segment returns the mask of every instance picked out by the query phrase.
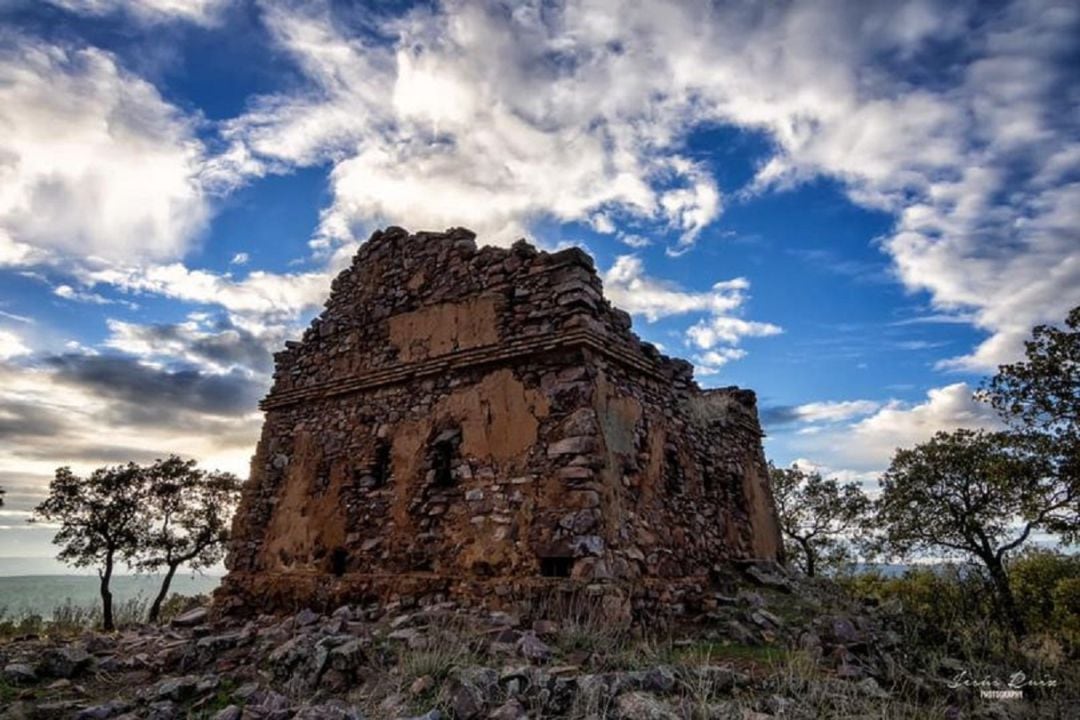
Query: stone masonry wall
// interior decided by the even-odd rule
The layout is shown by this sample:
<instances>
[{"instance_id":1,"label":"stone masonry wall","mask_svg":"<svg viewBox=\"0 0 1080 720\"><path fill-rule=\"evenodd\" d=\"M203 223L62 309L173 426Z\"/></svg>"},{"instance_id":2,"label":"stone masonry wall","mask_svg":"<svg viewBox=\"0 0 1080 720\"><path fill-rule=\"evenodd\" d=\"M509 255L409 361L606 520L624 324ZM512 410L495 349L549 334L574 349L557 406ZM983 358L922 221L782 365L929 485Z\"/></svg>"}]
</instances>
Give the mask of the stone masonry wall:
<instances>
[{"instance_id":1,"label":"stone masonry wall","mask_svg":"<svg viewBox=\"0 0 1080 720\"><path fill-rule=\"evenodd\" d=\"M753 392L733 388L701 392L686 361L668 358L630 332L630 316L607 303L591 259L577 248L546 254L521 241L510 249L476 248L472 232L461 229L411 235L398 227L375 233L333 285L326 309L297 342L276 355L275 384L263 404L267 417L234 527L221 599L235 608L416 595L455 596L489 603L554 583L708 587L710 576L729 560L778 560L782 550L768 483Z\"/></svg>"}]
</instances>

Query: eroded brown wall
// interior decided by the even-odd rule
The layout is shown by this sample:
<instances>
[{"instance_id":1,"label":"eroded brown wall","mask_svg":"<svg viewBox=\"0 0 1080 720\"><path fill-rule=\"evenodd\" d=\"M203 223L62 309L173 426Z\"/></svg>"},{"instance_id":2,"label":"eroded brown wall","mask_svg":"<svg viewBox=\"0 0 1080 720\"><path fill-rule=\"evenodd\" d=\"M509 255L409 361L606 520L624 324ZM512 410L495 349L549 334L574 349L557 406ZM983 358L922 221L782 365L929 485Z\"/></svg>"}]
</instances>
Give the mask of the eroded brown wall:
<instances>
[{"instance_id":1,"label":"eroded brown wall","mask_svg":"<svg viewBox=\"0 0 1080 720\"><path fill-rule=\"evenodd\" d=\"M693 381L690 364L665 357L630 333L629 317L607 304L589 258L576 250L548 255L521 243L509 251L476 247L465 231L412 237L392 230L362 248L353 267L337 279L326 311L303 337L277 356L274 389L266 402L268 416L229 548L227 588L266 587L268 576L295 585L290 598L317 588L354 586L361 577L432 578L536 578L543 568L584 581L694 578L703 583L717 563L737 558L776 558L782 553L765 471L753 394L737 390L703 393ZM435 481L448 467L450 482ZM451 448L441 461L435 447Z\"/></svg>"},{"instance_id":2,"label":"eroded brown wall","mask_svg":"<svg viewBox=\"0 0 1080 720\"><path fill-rule=\"evenodd\" d=\"M318 439L309 432L301 431L296 435L294 448L266 534L261 554L261 566L272 571L287 571L298 566L304 568L323 559L327 551L344 544L346 535L345 505L341 493L347 471L342 462L328 463L324 461L323 449Z\"/></svg>"},{"instance_id":3,"label":"eroded brown wall","mask_svg":"<svg viewBox=\"0 0 1080 720\"><path fill-rule=\"evenodd\" d=\"M497 344L499 339L497 329L496 306L501 299L495 296L483 296L462 301L440 303L390 317L388 323L390 341L399 351L399 359L404 362L410 362L446 354L453 351Z\"/></svg>"}]
</instances>

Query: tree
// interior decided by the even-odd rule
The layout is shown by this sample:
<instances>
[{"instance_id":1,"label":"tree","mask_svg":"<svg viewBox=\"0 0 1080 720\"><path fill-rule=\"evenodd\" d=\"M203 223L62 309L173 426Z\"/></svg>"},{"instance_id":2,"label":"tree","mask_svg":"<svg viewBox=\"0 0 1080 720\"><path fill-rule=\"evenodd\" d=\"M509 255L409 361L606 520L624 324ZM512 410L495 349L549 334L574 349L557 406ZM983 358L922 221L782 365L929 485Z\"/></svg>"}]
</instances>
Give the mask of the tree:
<instances>
[{"instance_id":1,"label":"tree","mask_svg":"<svg viewBox=\"0 0 1080 720\"><path fill-rule=\"evenodd\" d=\"M1071 496L1072 502L1047 518L1048 529L1058 534L1067 542L1077 542L1080 538L1080 305L1069 312L1063 329L1047 325L1039 325L1033 329L1032 339L1025 343L1025 360L1000 366L997 374L982 385L977 397L992 405L1014 433L1030 438L1030 442L1039 443L1051 464L1050 472L1057 478L1058 491Z\"/></svg>"},{"instance_id":2,"label":"tree","mask_svg":"<svg viewBox=\"0 0 1080 720\"><path fill-rule=\"evenodd\" d=\"M844 536L857 527L871 503L856 483L842 484L835 479L825 479L818 472L808 473L795 466L785 469L775 467L770 464L769 472L782 533L795 543L794 558L808 576L815 576L823 563L836 565L847 557Z\"/></svg>"},{"instance_id":3,"label":"tree","mask_svg":"<svg viewBox=\"0 0 1080 720\"><path fill-rule=\"evenodd\" d=\"M63 547L57 558L79 567L98 566L103 612L103 626L106 631L114 630L112 599L110 584L116 562L130 560L136 553L146 532L145 495L141 468L132 462L126 465L98 468L86 478L77 477L68 466L59 468L50 484L50 496L35 508L35 518L58 522L60 527L52 542Z\"/></svg>"},{"instance_id":4,"label":"tree","mask_svg":"<svg viewBox=\"0 0 1080 720\"><path fill-rule=\"evenodd\" d=\"M213 565L222 558L228 535L228 523L239 492L239 480L231 473L207 472L197 468L195 461L171 456L164 460L159 460L144 470L150 525L138 565L141 570L165 570L161 587L149 611L148 622L156 622L174 576L180 566L185 565L195 570Z\"/></svg>"},{"instance_id":5,"label":"tree","mask_svg":"<svg viewBox=\"0 0 1080 720\"><path fill-rule=\"evenodd\" d=\"M1023 435L1000 432L959 430L938 433L929 441L909 449L899 449L881 480L882 492L875 504L875 521L880 530L885 548L900 556L926 552L974 558L986 568L993 587L1001 615L1017 635L1025 634L1025 623L1014 598L1006 565L1007 555L1021 547L1036 530L1049 528L1073 497L1051 474L1044 443Z\"/></svg>"}]
</instances>

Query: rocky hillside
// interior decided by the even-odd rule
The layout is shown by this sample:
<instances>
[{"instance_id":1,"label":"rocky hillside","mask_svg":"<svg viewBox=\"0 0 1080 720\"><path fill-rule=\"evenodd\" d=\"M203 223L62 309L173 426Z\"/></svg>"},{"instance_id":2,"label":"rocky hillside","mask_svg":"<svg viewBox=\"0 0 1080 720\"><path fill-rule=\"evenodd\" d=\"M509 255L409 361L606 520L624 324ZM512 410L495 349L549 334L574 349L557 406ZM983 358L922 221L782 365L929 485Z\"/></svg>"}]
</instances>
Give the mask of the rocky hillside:
<instances>
[{"instance_id":1,"label":"rocky hillside","mask_svg":"<svg viewBox=\"0 0 1080 720\"><path fill-rule=\"evenodd\" d=\"M382 607L344 606L325 616L305 609L287 617L265 615L245 620L214 618L205 607L177 616L168 627L139 626L111 634L88 633L72 638L23 637L0 644L0 718L155 719L422 718L514 720L518 718L739 719L844 717L928 718L1078 717L1064 687L1044 692L1025 688L1025 701L1004 702L979 698L977 690L952 681L965 669L961 661L944 657L933 667L912 667L901 636L893 627L895 607L856 607L826 584L799 580L754 568L748 585L733 595L715 595L715 609L694 617L661 618L628 627L612 625L586 591L568 595L554 594L517 614L464 609L451 603L407 600Z\"/></svg>"}]
</instances>

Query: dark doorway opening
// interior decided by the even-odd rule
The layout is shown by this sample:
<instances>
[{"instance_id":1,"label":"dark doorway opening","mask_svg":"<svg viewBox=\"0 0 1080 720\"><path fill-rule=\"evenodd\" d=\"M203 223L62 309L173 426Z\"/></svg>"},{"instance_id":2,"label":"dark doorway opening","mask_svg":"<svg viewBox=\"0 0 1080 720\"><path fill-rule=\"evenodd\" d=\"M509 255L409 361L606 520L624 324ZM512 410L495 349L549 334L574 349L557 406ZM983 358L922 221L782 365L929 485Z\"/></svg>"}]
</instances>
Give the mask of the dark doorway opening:
<instances>
[{"instance_id":1,"label":"dark doorway opening","mask_svg":"<svg viewBox=\"0 0 1080 720\"><path fill-rule=\"evenodd\" d=\"M540 564L541 576L546 577L566 578L570 577L574 558L566 557L554 556L556 557L540 557Z\"/></svg>"},{"instance_id":2,"label":"dark doorway opening","mask_svg":"<svg viewBox=\"0 0 1080 720\"><path fill-rule=\"evenodd\" d=\"M391 447L390 442L384 439L379 439L376 444L373 471L373 476L375 480L375 487L383 487L391 480Z\"/></svg>"},{"instance_id":3,"label":"dark doorway opening","mask_svg":"<svg viewBox=\"0 0 1080 720\"><path fill-rule=\"evenodd\" d=\"M332 574L337 577L343 576L347 568L348 556L347 552L344 548L338 547L333 550L330 556L330 569Z\"/></svg>"},{"instance_id":4,"label":"dark doorway opening","mask_svg":"<svg viewBox=\"0 0 1080 720\"><path fill-rule=\"evenodd\" d=\"M432 462L434 473L434 482L437 487L450 487L454 485L454 480L452 464L454 453L454 445L450 440L436 442L433 447L433 453Z\"/></svg>"},{"instance_id":5,"label":"dark doorway opening","mask_svg":"<svg viewBox=\"0 0 1080 720\"><path fill-rule=\"evenodd\" d=\"M668 448L664 454L664 471L666 488L668 492L674 494L680 493L684 490L685 478L683 469L680 462L678 452L673 448Z\"/></svg>"}]
</instances>

